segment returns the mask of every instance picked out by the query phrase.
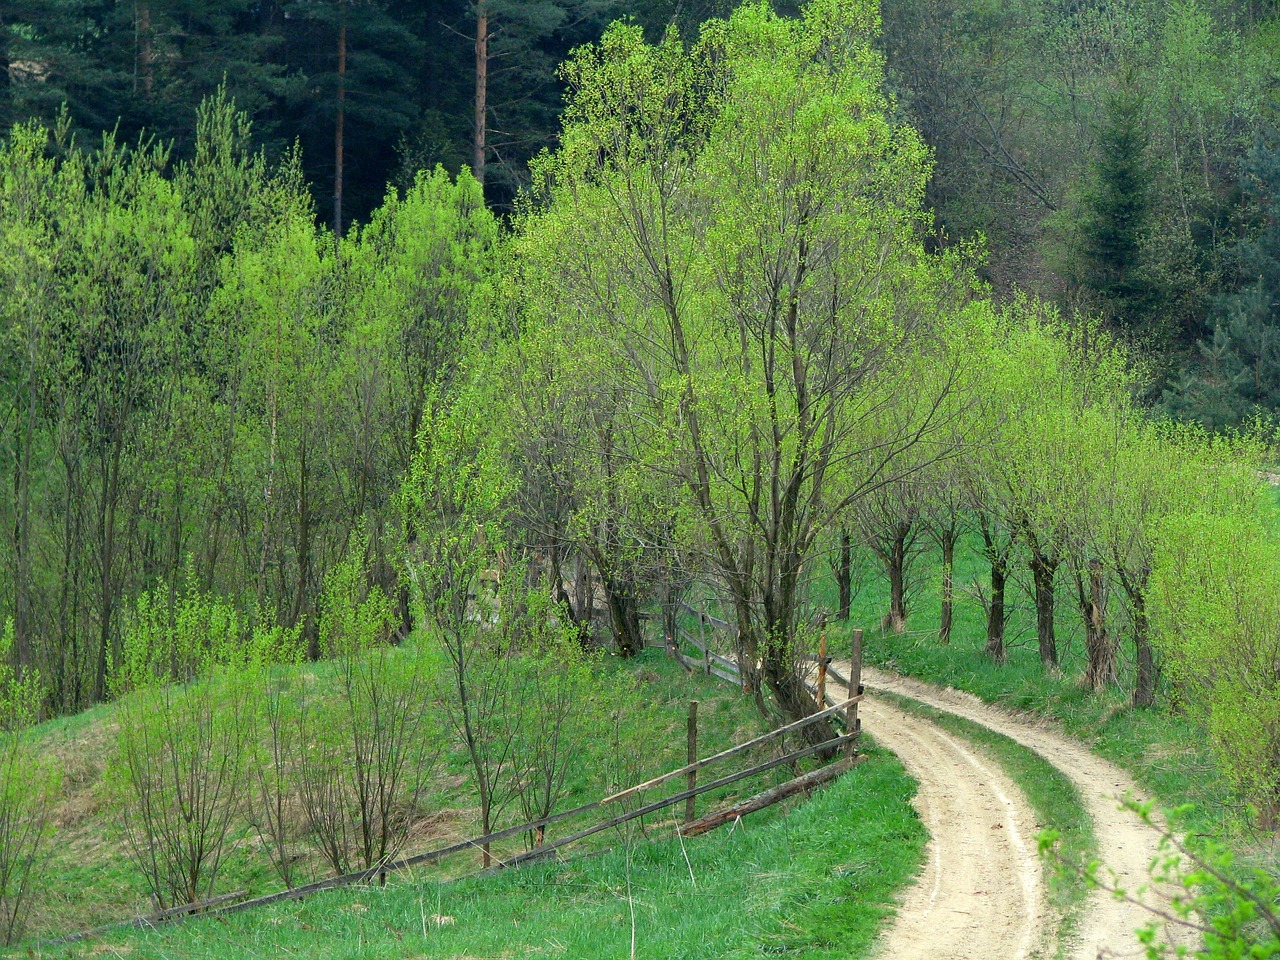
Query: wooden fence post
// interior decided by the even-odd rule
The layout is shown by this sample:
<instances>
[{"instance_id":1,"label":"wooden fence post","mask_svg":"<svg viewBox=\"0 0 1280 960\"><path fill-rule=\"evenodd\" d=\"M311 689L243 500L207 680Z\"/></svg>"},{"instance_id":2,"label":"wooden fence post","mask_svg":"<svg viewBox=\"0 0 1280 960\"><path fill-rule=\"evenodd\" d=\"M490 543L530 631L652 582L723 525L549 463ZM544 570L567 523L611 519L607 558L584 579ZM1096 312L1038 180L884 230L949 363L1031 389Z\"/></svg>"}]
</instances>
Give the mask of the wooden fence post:
<instances>
[{"instance_id":1,"label":"wooden fence post","mask_svg":"<svg viewBox=\"0 0 1280 960\"><path fill-rule=\"evenodd\" d=\"M697 715L698 701L693 700L689 702L687 728L687 762L691 765L697 762ZM691 823L695 818L695 797L691 795L685 800L685 823ZM690 770L687 776L687 789L691 791L696 790L697 770Z\"/></svg>"},{"instance_id":2,"label":"wooden fence post","mask_svg":"<svg viewBox=\"0 0 1280 960\"><path fill-rule=\"evenodd\" d=\"M863 645L863 630L859 628L852 631L851 660L849 675L848 698L854 698L862 692L861 678ZM856 701L849 704L846 717L846 734L852 734L860 731L860 721L858 717L857 705ZM855 742L851 741L845 747L846 757L852 757L856 751Z\"/></svg>"},{"instance_id":3,"label":"wooden fence post","mask_svg":"<svg viewBox=\"0 0 1280 960\"><path fill-rule=\"evenodd\" d=\"M824 709L826 705L827 657L826 615L822 614L820 625L820 636L818 656L817 693L818 709Z\"/></svg>"}]
</instances>

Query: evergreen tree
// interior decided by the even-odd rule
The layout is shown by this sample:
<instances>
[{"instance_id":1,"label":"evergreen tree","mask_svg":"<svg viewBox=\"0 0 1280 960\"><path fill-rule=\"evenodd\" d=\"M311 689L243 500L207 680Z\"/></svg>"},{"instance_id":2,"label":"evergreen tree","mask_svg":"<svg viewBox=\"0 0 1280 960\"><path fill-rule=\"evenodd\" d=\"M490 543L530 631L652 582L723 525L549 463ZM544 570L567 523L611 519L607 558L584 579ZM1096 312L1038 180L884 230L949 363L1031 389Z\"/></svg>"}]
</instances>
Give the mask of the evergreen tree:
<instances>
[{"instance_id":1,"label":"evergreen tree","mask_svg":"<svg viewBox=\"0 0 1280 960\"><path fill-rule=\"evenodd\" d=\"M1135 333L1151 333L1144 328L1149 312L1150 280L1143 271L1143 241L1148 219L1152 175L1146 158L1149 135L1146 127L1144 99L1133 70L1129 68L1106 99L1098 131L1098 151L1092 169L1090 189L1086 196L1078 279L1107 318L1115 327Z\"/></svg>"},{"instance_id":2,"label":"evergreen tree","mask_svg":"<svg viewBox=\"0 0 1280 960\"><path fill-rule=\"evenodd\" d=\"M1164 404L1173 415L1198 420L1211 427L1233 426L1255 414L1280 414L1280 147L1275 136L1259 139L1246 160L1242 190L1256 217L1257 229L1235 247L1237 289L1218 298L1210 320L1212 335L1208 342L1199 342L1200 364L1165 394Z\"/></svg>"}]
</instances>

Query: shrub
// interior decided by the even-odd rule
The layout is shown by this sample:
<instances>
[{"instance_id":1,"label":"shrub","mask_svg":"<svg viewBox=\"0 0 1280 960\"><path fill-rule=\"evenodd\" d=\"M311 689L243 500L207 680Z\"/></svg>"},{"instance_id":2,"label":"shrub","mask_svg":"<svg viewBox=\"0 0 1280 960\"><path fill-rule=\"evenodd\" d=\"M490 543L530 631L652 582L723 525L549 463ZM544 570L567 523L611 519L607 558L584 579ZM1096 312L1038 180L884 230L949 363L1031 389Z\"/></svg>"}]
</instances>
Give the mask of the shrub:
<instances>
[{"instance_id":1,"label":"shrub","mask_svg":"<svg viewBox=\"0 0 1280 960\"><path fill-rule=\"evenodd\" d=\"M1256 807L1260 822L1272 830L1280 824L1280 545L1274 536L1276 518L1263 510L1214 513L1198 512L1170 517L1164 525L1151 579L1153 638L1165 652L1167 668L1189 713L1204 723L1223 772Z\"/></svg>"},{"instance_id":2,"label":"shrub","mask_svg":"<svg viewBox=\"0 0 1280 960\"><path fill-rule=\"evenodd\" d=\"M45 861L45 842L50 831L50 812L60 786L59 774L52 764L38 755L24 737L24 731L37 719L41 693L39 676L31 672L19 679L9 662L13 638L13 624L10 620L0 632L0 927L5 943L11 943L20 933L31 895Z\"/></svg>"},{"instance_id":3,"label":"shrub","mask_svg":"<svg viewBox=\"0 0 1280 960\"><path fill-rule=\"evenodd\" d=\"M333 658L338 680L336 698L304 705L298 716L300 741L310 744L301 754L298 773L301 802L307 818L307 837L337 874L370 869L392 860L407 840L418 813L418 806L439 757L440 737L430 709L433 665L426 651L412 646L397 650L388 644L396 618L393 602L381 589L368 587L363 541L359 541L328 577L320 628L321 648Z\"/></svg>"},{"instance_id":4,"label":"shrub","mask_svg":"<svg viewBox=\"0 0 1280 960\"><path fill-rule=\"evenodd\" d=\"M248 634L232 605L191 587L171 604L160 599L161 590L140 598L125 629L115 691L121 697L116 752L110 771L130 857L135 861L157 903L164 907L198 901L212 893L228 832L247 800L252 749L256 737L259 696L266 666L278 653L274 645L284 639L275 630Z\"/></svg>"}]
</instances>

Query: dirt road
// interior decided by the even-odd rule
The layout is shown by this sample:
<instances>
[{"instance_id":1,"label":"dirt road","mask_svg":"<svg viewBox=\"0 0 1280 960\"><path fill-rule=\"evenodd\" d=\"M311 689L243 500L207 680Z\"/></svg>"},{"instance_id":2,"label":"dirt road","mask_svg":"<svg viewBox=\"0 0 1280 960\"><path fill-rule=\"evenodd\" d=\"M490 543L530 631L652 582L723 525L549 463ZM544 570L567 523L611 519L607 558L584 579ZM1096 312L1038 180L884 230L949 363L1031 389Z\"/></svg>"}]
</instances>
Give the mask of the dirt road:
<instances>
[{"instance_id":1,"label":"dirt road","mask_svg":"<svg viewBox=\"0 0 1280 960\"><path fill-rule=\"evenodd\" d=\"M1056 955L1058 918L1050 916L1044 901L1045 871L1036 854L1035 835L1039 828L1021 790L976 748L922 718L906 714L874 696L877 688L907 697L990 728L1035 751L1067 775L1076 786L1091 816L1104 876L1131 892L1143 886L1159 838L1133 814L1118 807L1123 796L1141 797L1130 777L1116 766L1093 755L1080 744L1038 723L1017 718L972 696L871 669L863 669L863 683L871 694L859 707L866 732L897 754L919 785L916 805L931 835L926 869L905 896L897 918L884 936L880 956L889 960L1019 960ZM1061 953L1072 960L1139 958L1144 955L1133 931L1153 918L1144 908L1096 890L1084 908L1078 930ZM1159 893L1147 892L1146 901L1159 905ZM844 674L848 664L836 663L836 669Z\"/></svg>"}]
</instances>

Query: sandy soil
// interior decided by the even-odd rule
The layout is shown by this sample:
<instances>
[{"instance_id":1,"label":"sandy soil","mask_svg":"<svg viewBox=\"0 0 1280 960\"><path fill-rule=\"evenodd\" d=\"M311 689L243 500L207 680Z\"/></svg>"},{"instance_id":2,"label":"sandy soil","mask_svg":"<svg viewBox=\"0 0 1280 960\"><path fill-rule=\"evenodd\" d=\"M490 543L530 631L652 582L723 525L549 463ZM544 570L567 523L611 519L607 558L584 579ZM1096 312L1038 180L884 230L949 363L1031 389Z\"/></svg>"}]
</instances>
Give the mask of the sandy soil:
<instances>
[{"instance_id":1,"label":"sandy soil","mask_svg":"<svg viewBox=\"0 0 1280 960\"><path fill-rule=\"evenodd\" d=\"M1044 902L1044 869L1035 852L1036 821L1020 789L978 750L927 721L902 712L874 697L874 689L887 690L986 726L1033 750L1066 774L1077 787L1093 821L1104 878L1135 894L1147 884L1147 866L1157 852L1158 835L1118 803L1126 796L1142 797L1127 773L1089 752L1084 746L1039 723L1015 717L972 696L867 668L862 679L871 695L859 707L865 731L894 752L920 784L916 804L931 835L925 872L906 894L897 918L885 935L879 956L888 960L1014 960L1055 956L1057 918L1050 916ZM1153 915L1142 907L1096 890L1086 905L1075 936L1061 953L1072 960L1119 960L1144 956L1133 930L1152 921ZM1162 906L1161 892L1142 889L1141 898L1154 906ZM836 663L837 671L846 672L847 664Z\"/></svg>"}]
</instances>

